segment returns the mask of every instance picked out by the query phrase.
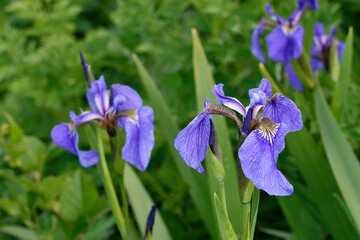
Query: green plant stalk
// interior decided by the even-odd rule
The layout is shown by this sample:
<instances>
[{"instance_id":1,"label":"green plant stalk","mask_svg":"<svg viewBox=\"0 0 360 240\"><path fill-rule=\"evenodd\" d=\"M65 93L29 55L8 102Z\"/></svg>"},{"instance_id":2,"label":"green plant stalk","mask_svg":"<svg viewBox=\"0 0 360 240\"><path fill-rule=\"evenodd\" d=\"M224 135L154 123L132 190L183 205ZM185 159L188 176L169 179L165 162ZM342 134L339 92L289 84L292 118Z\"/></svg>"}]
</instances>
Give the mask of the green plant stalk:
<instances>
[{"instance_id":1,"label":"green plant stalk","mask_svg":"<svg viewBox=\"0 0 360 240\"><path fill-rule=\"evenodd\" d=\"M124 217L121 211L114 187L106 161L105 155L104 153L104 149L101 137L101 129L97 128L97 136L98 150L100 158L100 165L103 176L104 185L110 204L111 209L115 219L119 232L123 239L128 239L127 234Z\"/></svg>"},{"instance_id":2,"label":"green plant stalk","mask_svg":"<svg viewBox=\"0 0 360 240\"><path fill-rule=\"evenodd\" d=\"M243 240L251 240L250 227L250 218L251 206L251 202L247 202L249 203L242 203L242 214L241 218L242 226L242 234L240 239Z\"/></svg>"},{"instance_id":3,"label":"green plant stalk","mask_svg":"<svg viewBox=\"0 0 360 240\"><path fill-rule=\"evenodd\" d=\"M263 63L259 63L259 70L263 78L267 78L270 82L273 88L275 88L276 91L284 96L285 96L281 89L280 88L270 74Z\"/></svg>"},{"instance_id":4,"label":"green plant stalk","mask_svg":"<svg viewBox=\"0 0 360 240\"><path fill-rule=\"evenodd\" d=\"M224 182L219 182L219 188L220 196L220 200L226 214L227 217L228 215L226 203L226 199L225 190Z\"/></svg>"}]
</instances>

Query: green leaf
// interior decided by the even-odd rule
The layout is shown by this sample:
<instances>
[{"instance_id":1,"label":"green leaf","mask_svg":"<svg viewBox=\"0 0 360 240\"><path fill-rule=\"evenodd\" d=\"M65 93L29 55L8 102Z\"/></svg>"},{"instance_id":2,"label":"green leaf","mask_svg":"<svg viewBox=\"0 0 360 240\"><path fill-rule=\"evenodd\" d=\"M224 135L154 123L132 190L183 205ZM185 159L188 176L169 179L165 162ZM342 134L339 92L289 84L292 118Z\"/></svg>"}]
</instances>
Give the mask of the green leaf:
<instances>
[{"instance_id":1,"label":"green leaf","mask_svg":"<svg viewBox=\"0 0 360 240\"><path fill-rule=\"evenodd\" d=\"M286 136L287 144L295 164L299 170L307 185L308 195L312 197L317 216L324 225L328 232L332 235L334 239L353 239L356 235L356 231L352 225L350 220L334 197L334 194L340 194L335 180L322 151L321 152L312 136L304 129L295 133L291 133ZM302 201L305 202L309 202L308 197Z\"/></svg>"},{"instance_id":2,"label":"green leaf","mask_svg":"<svg viewBox=\"0 0 360 240\"><path fill-rule=\"evenodd\" d=\"M313 218L306 208L302 201L295 192L293 195L285 197L277 197L283 212L285 216L296 236L296 239L301 240L306 240L310 239L315 240L319 239L319 240L323 239L320 232L317 228L316 224Z\"/></svg>"},{"instance_id":3,"label":"green leaf","mask_svg":"<svg viewBox=\"0 0 360 240\"><path fill-rule=\"evenodd\" d=\"M237 172L237 168L233 154L234 152L231 143L226 123L224 117L218 116L214 116L213 120L219 139L220 146L222 151L225 171L225 177L224 181L227 207L230 221L233 223L235 230L241 230L241 225L239 219L241 215L241 202L238 193ZM217 101L215 97L211 92L214 86L214 82L209 64L208 63L205 53L196 30L192 28L193 48L193 54L194 76L196 93L197 103L197 108L199 112L203 110L203 104L206 99L210 98L212 102L216 103ZM214 174L211 170L206 172L210 176ZM205 161L211 164L211 160Z\"/></svg>"},{"instance_id":4,"label":"green leaf","mask_svg":"<svg viewBox=\"0 0 360 240\"><path fill-rule=\"evenodd\" d=\"M260 190L256 188L255 188L253 193L251 205L251 212L250 219L251 223L250 227L251 237L250 239L254 239L254 234L256 226L257 217L259 204L260 194Z\"/></svg>"},{"instance_id":5,"label":"green leaf","mask_svg":"<svg viewBox=\"0 0 360 240\"><path fill-rule=\"evenodd\" d=\"M210 193L209 193L205 177L187 166L185 162L183 161L174 147L174 141L177 135L180 131L179 127L173 119L171 112L155 83L137 56L134 53L133 57L144 87L152 104L151 105L154 110L155 118L159 120L160 123L167 141L176 166L180 173L184 181L188 183L190 187L190 194L207 228L212 236L216 236L216 226L214 213L210 211L211 207L211 202L209 197Z\"/></svg>"},{"instance_id":6,"label":"green leaf","mask_svg":"<svg viewBox=\"0 0 360 240\"><path fill-rule=\"evenodd\" d=\"M336 119L339 119L343 111L344 107L347 103L348 94L348 90L351 80L352 59L353 57L353 29L354 28L350 27L348 33L346 41L346 46L343 55L340 68L339 76L334 91L331 107L332 110Z\"/></svg>"},{"instance_id":7,"label":"green leaf","mask_svg":"<svg viewBox=\"0 0 360 240\"><path fill-rule=\"evenodd\" d=\"M360 193L358 184L360 183L360 166L359 162L340 128L330 110L321 91L320 87L318 87L315 92L315 98L316 112L319 124L321 134L325 149L331 168L344 199L353 217L359 232L360 232ZM341 82L340 78L338 82Z\"/></svg>"},{"instance_id":8,"label":"green leaf","mask_svg":"<svg viewBox=\"0 0 360 240\"><path fill-rule=\"evenodd\" d=\"M143 185L133 169L127 163L125 166L124 177L125 187L129 197L137 222L141 232L141 235L144 236L145 232L146 224L148 215L154 203ZM155 221L152 234L153 239L171 239L170 233L169 233L165 224L159 211L157 210L155 217Z\"/></svg>"},{"instance_id":9,"label":"green leaf","mask_svg":"<svg viewBox=\"0 0 360 240\"><path fill-rule=\"evenodd\" d=\"M340 68L339 64L338 55L338 50L335 41L332 41L330 49L329 58L329 62L330 72L332 80L336 83L338 80Z\"/></svg>"},{"instance_id":10,"label":"green leaf","mask_svg":"<svg viewBox=\"0 0 360 240\"><path fill-rule=\"evenodd\" d=\"M26 240L37 240L41 238L34 232L34 231L21 226L13 225L3 225L5 226L0 226L0 232L7 234L19 239Z\"/></svg>"},{"instance_id":11,"label":"green leaf","mask_svg":"<svg viewBox=\"0 0 360 240\"><path fill-rule=\"evenodd\" d=\"M314 87L314 83L311 77L309 77L308 73L306 73L304 69L300 66L299 60L294 59L294 60L291 61L292 66L296 74L299 78L303 84L306 88L313 89Z\"/></svg>"},{"instance_id":12,"label":"green leaf","mask_svg":"<svg viewBox=\"0 0 360 240\"><path fill-rule=\"evenodd\" d=\"M214 194L214 199L216 212L217 216L218 226L219 226L220 234L223 240L236 240L239 238L237 238L233 228L229 219L219 199L216 194L215 192Z\"/></svg>"}]
</instances>

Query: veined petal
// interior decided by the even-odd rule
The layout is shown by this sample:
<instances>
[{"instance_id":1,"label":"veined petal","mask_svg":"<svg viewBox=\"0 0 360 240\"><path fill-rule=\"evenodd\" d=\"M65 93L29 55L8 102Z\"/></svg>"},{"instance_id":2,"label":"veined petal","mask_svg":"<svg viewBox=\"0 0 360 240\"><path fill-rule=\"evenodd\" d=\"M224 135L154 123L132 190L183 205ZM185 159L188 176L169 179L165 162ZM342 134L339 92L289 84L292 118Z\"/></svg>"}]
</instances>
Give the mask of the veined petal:
<instances>
[{"instance_id":1,"label":"veined petal","mask_svg":"<svg viewBox=\"0 0 360 240\"><path fill-rule=\"evenodd\" d=\"M101 114L105 114L106 113L108 109L110 104L109 93L107 92L107 88L105 80L103 76L100 76L99 80L95 81L91 83L91 88L89 89L88 90L86 95L90 106L93 111Z\"/></svg>"},{"instance_id":2,"label":"veined petal","mask_svg":"<svg viewBox=\"0 0 360 240\"><path fill-rule=\"evenodd\" d=\"M268 79L264 78L261 81L260 86L259 84L259 89L263 91L266 95L266 97L271 97L273 95L272 92L272 88L271 84Z\"/></svg>"},{"instance_id":3,"label":"veined petal","mask_svg":"<svg viewBox=\"0 0 360 240\"><path fill-rule=\"evenodd\" d=\"M58 146L65 149L70 152L76 155L78 155L78 145L77 147L79 137L77 132L75 128L71 128L69 124L65 123L60 123L62 124L57 125L52 129L51 134L51 138L54 143Z\"/></svg>"},{"instance_id":4,"label":"veined petal","mask_svg":"<svg viewBox=\"0 0 360 240\"><path fill-rule=\"evenodd\" d=\"M277 123L286 123L286 132L292 132L302 130L303 124L300 110L296 106L294 102L278 93L276 93L271 99L266 106L263 113L263 118L268 118Z\"/></svg>"},{"instance_id":5,"label":"veined petal","mask_svg":"<svg viewBox=\"0 0 360 240\"><path fill-rule=\"evenodd\" d=\"M276 164L278 154L282 151L285 145L285 141L284 140L286 132L286 128L285 124L274 124L265 126L263 124L256 130L251 132L249 136L245 140L238 152L242 169L246 177L250 179L254 184L256 188L264 190L270 195L286 196L293 194L293 188L281 172L277 169Z\"/></svg>"},{"instance_id":6,"label":"veined petal","mask_svg":"<svg viewBox=\"0 0 360 240\"><path fill-rule=\"evenodd\" d=\"M201 163L205 158L206 153L208 148L208 142L210 137L211 127L211 115L207 115L205 108L201 113L192 120L184 129L180 131L176 138L174 142L174 146L179 153L181 157L186 163L189 166L195 169L200 173L204 173L205 171Z\"/></svg>"},{"instance_id":7,"label":"veined petal","mask_svg":"<svg viewBox=\"0 0 360 240\"><path fill-rule=\"evenodd\" d=\"M122 123L120 124L124 127L126 134L126 141L123 147L122 152L122 158L142 171L146 169L149 163L152 150L154 146L154 126L153 122L154 118L153 108L146 106L139 108L137 115L137 119L130 119L130 117L122 117L121 119Z\"/></svg>"},{"instance_id":8,"label":"veined petal","mask_svg":"<svg viewBox=\"0 0 360 240\"><path fill-rule=\"evenodd\" d=\"M271 19L272 19L280 24L282 24L284 21L284 19L280 16L272 12L271 8L272 8L271 4L269 3L268 2L265 6L265 10Z\"/></svg>"},{"instance_id":9,"label":"veined petal","mask_svg":"<svg viewBox=\"0 0 360 240\"><path fill-rule=\"evenodd\" d=\"M126 85L117 84L113 84L111 87L111 105L116 109L119 111L131 109L138 109L142 106L143 102L141 98L137 92L132 88Z\"/></svg>"},{"instance_id":10,"label":"veined petal","mask_svg":"<svg viewBox=\"0 0 360 240\"><path fill-rule=\"evenodd\" d=\"M292 30L286 30L284 26L278 26L269 33L266 37L266 41L268 49L268 56L273 60L282 62L286 64L292 59L296 59L300 57L302 53L303 40L304 34L304 30L302 26L297 26Z\"/></svg>"},{"instance_id":11,"label":"veined petal","mask_svg":"<svg viewBox=\"0 0 360 240\"><path fill-rule=\"evenodd\" d=\"M246 113L246 111L244 107L239 100L236 99L236 98L225 96L223 89L224 84L220 83L221 84L215 84L213 89L212 92L216 97L219 104L222 104L229 108L230 108L236 111L245 117Z\"/></svg>"},{"instance_id":12,"label":"veined petal","mask_svg":"<svg viewBox=\"0 0 360 240\"><path fill-rule=\"evenodd\" d=\"M304 90L303 85L301 81L297 75L296 74L292 67L291 63L289 63L285 65L285 70L288 76L289 80L290 83L292 87L296 90L300 92L303 92Z\"/></svg>"},{"instance_id":13,"label":"veined petal","mask_svg":"<svg viewBox=\"0 0 360 240\"><path fill-rule=\"evenodd\" d=\"M260 83L259 88L254 88L249 90L250 104L250 108L251 108L256 105L265 105L266 101L267 98L272 96L272 88L270 82L265 78L263 78Z\"/></svg>"},{"instance_id":14,"label":"veined petal","mask_svg":"<svg viewBox=\"0 0 360 240\"><path fill-rule=\"evenodd\" d=\"M263 51L260 43L260 39L263 32L265 28L265 27L261 22L263 21L260 21L260 22L256 27L253 32L252 36L250 49L253 55L260 61L264 63L266 62L266 59L263 53Z\"/></svg>"},{"instance_id":15,"label":"veined petal","mask_svg":"<svg viewBox=\"0 0 360 240\"><path fill-rule=\"evenodd\" d=\"M70 117L73 122L76 123L82 123L90 121L95 119L99 119L104 120L103 116L101 114L89 111L82 112L80 115L76 115L74 111L71 111L70 113Z\"/></svg>"},{"instance_id":16,"label":"veined petal","mask_svg":"<svg viewBox=\"0 0 360 240\"><path fill-rule=\"evenodd\" d=\"M317 0L298 0L299 7L300 6L305 7L306 4L308 4L312 10L313 9L315 11L317 11L318 7L319 7L318 2Z\"/></svg>"},{"instance_id":17,"label":"veined petal","mask_svg":"<svg viewBox=\"0 0 360 240\"><path fill-rule=\"evenodd\" d=\"M51 134L51 138L54 143L60 147L65 149L72 153L73 154L78 156L79 158L80 164L84 167L89 167L95 164L99 161L99 157L97 152L92 150L86 151L80 151L78 148L78 143L79 137L77 132L75 128L72 128L69 124L65 123L64 123L57 125L52 129Z\"/></svg>"}]
</instances>

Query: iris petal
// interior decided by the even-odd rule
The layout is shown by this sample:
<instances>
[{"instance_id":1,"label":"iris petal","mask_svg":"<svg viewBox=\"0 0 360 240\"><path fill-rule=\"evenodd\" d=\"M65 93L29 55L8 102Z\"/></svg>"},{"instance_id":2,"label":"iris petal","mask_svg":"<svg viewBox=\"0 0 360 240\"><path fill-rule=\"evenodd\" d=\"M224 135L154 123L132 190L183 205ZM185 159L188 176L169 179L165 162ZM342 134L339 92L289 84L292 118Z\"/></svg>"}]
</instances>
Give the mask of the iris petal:
<instances>
[{"instance_id":1,"label":"iris petal","mask_svg":"<svg viewBox=\"0 0 360 240\"><path fill-rule=\"evenodd\" d=\"M309 4L310 8L314 10L315 11L317 11L318 7L319 7L318 2L317 0L298 0L299 7L300 6L304 7L306 5L304 4Z\"/></svg>"},{"instance_id":2,"label":"iris petal","mask_svg":"<svg viewBox=\"0 0 360 240\"><path fill-rule=\"evenodd\" d=\"M292 132L302 130L303 124L300 110L296 106L294 102L278 93L276 93L269 102L266 106L263 113L263 118L268 118L277 123L285 123L286 125L287 132Z\"/></svg>"},{"instance_id":3,"label":"iris petal","mask_svg":"<svg viewBox=\"0 0 360 240\"><path fill-rule=\"evenodd\" d=\"M298 26L290 32L285 32L282 26L278 26L269 33L266 37L266 41L268 49L268 56L273 60L282 62L286 64L293 59L296 59L300 57L302 53L303 40L304 34L304 30L302 26Z\"/></svg>"},{"instance_id":4,"label":"iris petal","mask_svg":"<svg viewBox=\"0 0 360 240\"><path fill-rule=\"evenodd\" d=\"M267 3L265 6L265 10L271 19L272 19L277 22L281 24L285 21L284 20L281 16L274 13L273 13L271 9L272 7L270 3Z\"/></svg>"},{"instance_id":5,"label":"iris petal","mask_svg":"<svg viewBox=\"0 0 360 240\"><path fill-rule=\"evenodd\" d=\"M92 120L99 119L103 120L103 116L101 114L89 111L82 112L80 115L76 115L74 111L71 111L70 113L70 117L73 122L76 123L84 123Z\"/></svg>"},{"instance_id":6,"label":"iris petal","mask_svg":"<svg viewBox=\"0 0 360 240\"><path fill-rule=\"evenodd\" d=\"M125 129L126 135L126 141L124 146L122 150L122 158L142 171L146 169L149 163L152 150L154 146L154 123L153 125L154 118L154 114L152 108L145 106L139 109L137 113L137 118L139 119L132 120L128 117L122 117L119 121L119 125Z\"/></svg>"},{"instance_id":7,"label":"iris petal","mask_svg":"<svg viewBox=\"0 0 360 240\"><path fill-rule=\"evenodd\" d=\"M293 194L293 187L276 167L276 163L278 155L283 149L285 145L285 141L284 140L286 132L286 128L285 124L277 124L277 129L274 130L274 135L268 137L260 128L251 132L249 136L245 140L238 152L242 169L246 177L250 179L258 189L262 189L271 195L285 196Z\"/></svg>"},{"instance_id":8,"label":"iris petal","mask_svg":"<svg viewBox=\"0 0 360 240\"><path fill-rule=\"evenodd\" d=\"M92 82L91 85L90 89L88 89L87 94L86 94L88 102L93 112L102 113L102 114L106 112L108 110L109 106L109 97L107 92L107 88L104 77L100 76L99 80Z\"/></svg>"},{"instance_id":9,"label":"iris petal","mask_svg":"<svg viewBox=\"0 0 360 240\"><path fill-rule=\"evenodd\" d=\"M201 164L205 157L208 147L207 147L210 135L211 125L211 115L207 115L204 109L200 114L193 119L177 136L174 142L174 146L178 151L181 157L186 163L189 166L195 169L200 173L206 172Z\"/></svg>"},{"instance_id":10,"label":"iris petal","mask_svg":"<svg viewBox=\"0 0 360 240\"><path fill-rule=\"evenodd\" d=\"M261 24L261 20L260 23L257 25L252 34L251 44L250 49L253 55L260 61L264 63L266 62L266 59L263 53L263 51L260 43L260 39L263 32L265 28L265 26Z\"/></svg>"},{"instance_id":11,"label":"iris petal","mask_svg":"<svg viewBox=\"0 0 360 240\"><path fill-rule=\"evenodd\" d=\"M128 86L119 84L113 84L111 88L111 100L112 106L118 110L118 111L132 109L138 109L142 106L143 102L141 98L137 92L132 88Z\"/></svg>"},{"instance_id":12,"label":"iris petal","mask_svg":"<svg viewBox=\"0 0 360 240\"><path fill-rule=\"evenodd\" d=\"M221 84L215 84L213 89L212 92L216 97L219 104L222 104L238 112L243 116L245 117L246 113L246 111L244 107L240 102L240 101L235 98L225 96L223 89L224 84L220 83Z\"/></svg>"},{"instance_id":13,"label":"iris petal","mask_svg":"<svg viewBox=\"0 0 360 240\"><path fill-rule=\"evenodd\" d=\"M285 65L285 70L288 76L289 80L290 83L293 88L300 92L303 92L304 90L303 85L301 81L294 71L292 66L291 63L289 63Z\"/></svg>"},{"instance_id":14,"label":"iris petal","mask_svg":"<svg viewBox=\"0 0 360 240\"><path fill-rule=\"evenodd\" d=\"M254 88L249 90L250 104L250 108L251 108L256 105L265 105L266 101L267 98L272 96L272 90L270 82L266 79L265 78L261 80L261 82L258 88Z\"/></svg>"}]
</instances>

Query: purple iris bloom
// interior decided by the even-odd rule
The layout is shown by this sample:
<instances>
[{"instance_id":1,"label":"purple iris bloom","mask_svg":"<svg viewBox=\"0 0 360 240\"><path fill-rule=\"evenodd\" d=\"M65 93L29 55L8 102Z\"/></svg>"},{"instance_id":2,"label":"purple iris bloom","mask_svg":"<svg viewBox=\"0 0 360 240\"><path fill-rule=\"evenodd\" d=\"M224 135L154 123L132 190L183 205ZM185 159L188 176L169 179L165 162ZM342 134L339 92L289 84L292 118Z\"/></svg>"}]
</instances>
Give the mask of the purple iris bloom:
<instances>
[{"instance_id":1,"label":"purple iris bloom","mask_svg":"<svg viewBox=\"0 0 360 240\"><path fill-rule=\"evenodd\" d=\"M300 111L296 106L294 102L278 93L273 96L270 82L266 79L262 79L259 88L249 89L250 105L245 108L237 99L226 96L223 91L223 84L219 84L214 86L213 92L219 103L229 107L224 110L221 105L215 105L206 100L204 109L191 123L180 132L175 140L175 147L179 152L180 155L187 164L200 172L204 172L201 162L205 158L205 154L207 150L207 145L211 140L213 127L210 114L221 114L231 118L236 121L240 132L247 135L245 140L238 151L242 169L246 177L250 179L258 189L262 189L271 195L290 195L293 191L293 187L276 167L278 156L283 150L285 146L285 135L289 132L293 132L302 129L303 125ZM242 115L243 123L238 124L240 120L234 117L229 111L236 113L230 110L231 108Z\"/></svg>"},{"instance_id":2,"label":"purple iris bloom","mask_svg":"<svg viewBox=\"0 0 360 240\"><path fill-rule=\"evenodd\" d=\"M335 39L336 30L334 26L331 26L331 30L329 35L326 36L324 26L322 23L316 23L314 27L314 34L313 41L311 49L311 56L310 63L313 71L321 71L325 66L325 69L329 70L329 62L330 48L333 41L336 47L337 47L338 55L339 62L341 62L343 54L345 47L345 43L342 42Z\"/></svg>"},{"instance_id":3,"label":"purple iris bloom","mask_svg":"<svg viewBox=\"0 0 360 240\"><path fill-rule=\"evenodd\" d=\"M89 123L94 123L107 131L111 137L116 135L116 130L117 124L126 131L126 141L122 151L122 158L140 170L145 170L149 162L152 149L154 145L154 126L153 124L154 116L152 108L146 106L142 106L142 100L136 91L128 86L114 83L108 91L103 75L98 80L91 83L91 87L87 91L87 99L92 111L85 111L78 115L71 111L70 116L72 122L68 123L63 123L54 127L51 133L51 137L54 143L79 157L80 164L84 167L88 167L96 164L99 160L99 154L95 151L83 151L78 149L78 134L76 130L79 126Z\"/></svg>"},{"instance_id":4,"label":"purple iris bloom","mask_svg":"<svg viewBox=\"0 0 360 240\"><path fill-rule=\"evenodd\" d=\"M318 2L317 0L298 0L299 7L300 6L301 6L305 8L306 7L307 7L315 11L317 11L318 7L319 7Z\"/></svg>"},{"instance_id":5,"label":"purple iris bloom","mask_svg":"<svg viewBox=\"0 0 360 240\"><path fill-rule=\"evenodd\" d=\"M266 4L265 9L271 19L272 20L261 19L260 22L255 29L252 35L251 46L250 48L253 55L260 61L265 63L266 59L263 53L260 41L261 36L266 26L272 27L274 29L266 36L265 41L267 46L269 58L275 61L282 62L287 66L286 69L290 80L290 84L297 90L302 91L303 87L298 78L293 79L291 72L293 72L290 62L293 59L298 59L302 53L304 33L304 29L299 23L304 12L304 6L300 5L291 16L286 19L276 14L271 11L271 4Z\"/></svg>"}]
</instances>

